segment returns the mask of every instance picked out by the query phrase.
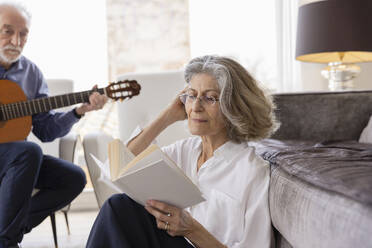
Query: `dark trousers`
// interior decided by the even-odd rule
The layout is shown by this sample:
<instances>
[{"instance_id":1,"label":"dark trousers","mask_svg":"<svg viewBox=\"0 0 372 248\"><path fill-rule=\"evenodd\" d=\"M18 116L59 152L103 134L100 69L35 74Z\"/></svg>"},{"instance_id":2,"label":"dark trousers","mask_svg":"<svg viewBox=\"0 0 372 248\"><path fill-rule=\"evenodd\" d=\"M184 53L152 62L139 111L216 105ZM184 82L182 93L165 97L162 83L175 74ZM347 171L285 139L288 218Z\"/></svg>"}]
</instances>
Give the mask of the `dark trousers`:
<instances>
[{"instance_id":1,"label":"dark trousers","mask_svg":"<svg viewBox=\"0 0 372 248\"><path fill-rule=\"evenodd\" d=\"M143 206L138 204L134 201L124 194L118 194L113 196L104 203L94 224L90 233L86 248L169 248L193 248L183 237L173 237L163 230L157 228L156 221L154 217L147 212Z\"/></svg>"},{"instance_id":2,"label":"dark trousers","mask_svg":"<svg viewBox=\"0 0 372 248\"><path fill-rule=\"evenodd\" d=\"M39 146L34 143L25 141L20 141L0 144L0 248L4 248L21 241L24 233L31 231L31 229L39 224L48 216L55 211L60 209L69 204L83 189L86 183L86 179L83 170L75 165L63 160L47 155L43 155ZM33 188L41 189L38 193L31 198Z\"/></svg>"}]
</instances>

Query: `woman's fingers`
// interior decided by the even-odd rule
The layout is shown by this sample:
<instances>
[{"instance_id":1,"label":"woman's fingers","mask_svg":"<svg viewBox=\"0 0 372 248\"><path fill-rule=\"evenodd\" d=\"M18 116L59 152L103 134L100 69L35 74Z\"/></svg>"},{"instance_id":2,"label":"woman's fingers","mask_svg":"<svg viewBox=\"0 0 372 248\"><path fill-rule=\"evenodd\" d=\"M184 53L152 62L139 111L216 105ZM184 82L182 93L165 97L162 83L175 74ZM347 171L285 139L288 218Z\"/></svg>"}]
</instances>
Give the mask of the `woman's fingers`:
<instances>
[{"instance_id":1,"label":"woman's fingers","mask_svg":"<svg viewBox=\"0 0 372 248\"><path fill-rule=\"evenodd\" d=\"M155 217L155 218L164 222L169 222L171 221L174 214L176 208L167 204L157 201L148 201L146 206L145 207L147 211Z\"/></svg>"},{"instance_id":2,"label":"woman's fingers","mask_svg":"<svg viewBox=\"0 0 372 248\"><path fill-rule=\"evenodd\" d=\"M151 200L146 203L145 209L156 218L157 224L157 228L165 230L169 233L168 234L172 236L176 235L176 230L180 229L179 228L179 217L180 213L182 210L176 207L157 201Z\"/></svg>"},{"instance_id":3,"label":"woman's fingers","mask_svg":"<svg viewBox=\"0 0 372 248\"><path fill-rule=\"evenodd\" d=\"M160 229L168 231L170 230L170 224L169 222L159 221L161 220L156 220L157 224L157 228Z\"/></svg>"}]
</instances>

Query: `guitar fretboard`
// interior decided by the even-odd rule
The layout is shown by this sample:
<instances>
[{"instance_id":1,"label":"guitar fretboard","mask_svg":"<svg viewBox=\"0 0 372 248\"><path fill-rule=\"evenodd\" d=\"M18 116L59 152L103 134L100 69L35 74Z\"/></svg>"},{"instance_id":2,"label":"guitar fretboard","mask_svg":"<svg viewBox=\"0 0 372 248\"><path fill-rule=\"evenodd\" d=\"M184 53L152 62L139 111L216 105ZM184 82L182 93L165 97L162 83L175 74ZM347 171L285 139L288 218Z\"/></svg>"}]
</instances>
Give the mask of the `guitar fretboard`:
<instances>
[{"instance_id":1,"label":"guitar fretboard","mask_svg":"<svg viewBox=\"0 0 372 248\"><path fill-rule=\"evenodd\" d=\"M21 117L33 115L39 113L47 112L53 109L56 109L80 103L89 102L89 96L94 92L98 92L101 94L105 94L104 89L102 88L100 89L94 89L92 90L55 96L49 97L40 98L28 101L13 103L5 104L0 106L1 114L1 120L4 121Z\"/></svg>"}]
</instances>

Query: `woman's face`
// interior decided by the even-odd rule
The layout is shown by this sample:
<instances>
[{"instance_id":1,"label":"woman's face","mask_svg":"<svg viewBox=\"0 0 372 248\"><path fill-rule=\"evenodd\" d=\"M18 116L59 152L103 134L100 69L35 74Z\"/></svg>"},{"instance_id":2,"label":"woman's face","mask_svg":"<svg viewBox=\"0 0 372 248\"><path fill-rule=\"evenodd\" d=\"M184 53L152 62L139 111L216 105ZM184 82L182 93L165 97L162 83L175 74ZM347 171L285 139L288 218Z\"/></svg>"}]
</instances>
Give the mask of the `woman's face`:
<instances>
[{"instance_id":1,"label":"woman's face","mask_svg":"<svg viewBox=\"0 0 372 248\"><path fill-rule=\"evenodd\" d=\"M219 102L220 91L217 82L214 77L213 77L208 74L202 73L200 74L195 74L190 81L190 86L186 93L189 96L185 103L185 107L188 118L188 126L190 131L193 135L204 136L212 136L217 137L222 136L226 136L226 128L224 122L224 117L220 109ZM214 98L217 101L213 101Z\"/></svg>"}]
</instances>

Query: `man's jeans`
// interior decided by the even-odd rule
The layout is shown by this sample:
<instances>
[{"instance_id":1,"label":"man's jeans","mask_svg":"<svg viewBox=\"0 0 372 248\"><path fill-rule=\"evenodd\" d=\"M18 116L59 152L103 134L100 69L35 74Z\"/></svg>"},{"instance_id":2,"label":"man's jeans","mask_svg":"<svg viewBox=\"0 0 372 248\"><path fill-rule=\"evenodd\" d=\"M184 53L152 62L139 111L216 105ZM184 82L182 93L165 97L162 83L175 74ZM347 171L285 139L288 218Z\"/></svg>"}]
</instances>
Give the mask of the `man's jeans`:
<instances>
[{"instance_id":1,"label":"man's jeans","mask_svg":"<svg viewBox=\"0 0 372 248\"><path fill-rule=\"evenodd\" d=\"M83 189L86 183L85 175L82 169L71 163L48 155L43 155L39 146L35 143L24 141L19 141L0 144L0 248L5 248L22 241L23 234L29 232L34 227L41 223L45 218L55 211L60 209L69 204ZM34 188L41 189L38 193L31 198L31 193Z\"/></svg>"}]
</instances>

